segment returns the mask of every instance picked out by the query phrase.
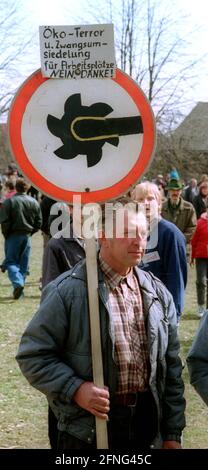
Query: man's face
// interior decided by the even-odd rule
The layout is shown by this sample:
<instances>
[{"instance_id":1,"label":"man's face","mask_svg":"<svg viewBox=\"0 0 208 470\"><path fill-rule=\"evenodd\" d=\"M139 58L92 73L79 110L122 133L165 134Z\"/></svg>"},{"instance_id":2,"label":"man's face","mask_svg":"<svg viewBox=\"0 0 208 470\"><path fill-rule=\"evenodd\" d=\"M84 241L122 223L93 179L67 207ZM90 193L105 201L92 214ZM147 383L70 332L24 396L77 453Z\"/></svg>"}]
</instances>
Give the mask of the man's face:
<instances>
[{"instance_id":1,"label":"man's face","mask_svg":"<svg viewBox=\"0 0 208 470\"><path fill-rule=\"evenodd\" d=\"M138 202L144 205L145 214L147 219L149 223L154 219L158 219L159 213L159 204L157 199L156 196L153 191L149 190L147 194L145 196L139 193L139 191L138 190L137 197L137 202Z\"/></svg>"},{"instance_id":2,"label":"man's face","mask_svg":"<svg viewBox=\"0 0 208 470\"><path fill-rule=\"evenodd\" d=\"M169 195L171 202L173 205L177 205L179 202L182 191L183 190L169 190Z\"/></svg>"},{"instance_id":3,"label":"man's face","mask_svg":"<svg viewBox=\"0 0 208 470\"><path fill-rule=\"evenodd\" d=\"M104 260L117 272L122 275L124 275L128 272L130 268L139 264L143 256L146 246L147 233L146 220L143 213L135 214L125 210L124 217L124 230L123 237L116 237L115 231L113 238L110 239L104 238L101 243L101 253Z\"/></svg>"}]
</instances>

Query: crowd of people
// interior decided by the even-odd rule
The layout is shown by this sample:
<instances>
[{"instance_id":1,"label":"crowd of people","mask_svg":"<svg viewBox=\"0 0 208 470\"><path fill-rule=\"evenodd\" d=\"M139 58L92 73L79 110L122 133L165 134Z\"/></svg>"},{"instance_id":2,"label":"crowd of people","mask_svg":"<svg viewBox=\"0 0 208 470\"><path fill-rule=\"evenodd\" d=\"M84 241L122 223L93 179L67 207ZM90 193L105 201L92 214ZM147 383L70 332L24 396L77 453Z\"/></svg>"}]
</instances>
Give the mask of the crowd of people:
<instances>
[{"instance_id":1,"label":"crowd of people","mask_svg":"<svg viewBox=\"0 0 208 470\"><path fill-rule=\"evenodd\" d=\"M199 182L193 177L186 186L175 167L166 178L159 174L151 182L144 178L115 209L115 214L123 207L124 233L120 238L114 229L111 237L106 235L103 224L98 239L98 277L103 365L105 388L99 388L93 382L84 239L76 231L70 207L64 204L66 226L56 224L58 232L52 233L51 228L59 213L59 205L55 212L50 210L57 202L37 193L12 165L1 178L1 193L0 222L5 242L5 257L1 265L2 272L7 273L13 288L13 296L15 300L23 297L26 278L29 271L31 236L40 229L43 235L43 256L41 285L42 289L40 307L23 334L16 359L23 373L30 383L47 396L49 407L49 438L52 449L96 449L95 428L95 417L106 420L110 450L134 449L140 446L146 448L181 448L182 431L185 425L185 405L181 363L179 352L178 327L183 310L188 271L188 264L196 264L196 293L198 309L196 313L201 320L199 330L187 358L191 382L206 403L208 403L208 350L207 331L208 299L208 175L202 175ZM129 225L134 231L134 237L129 234Z\"/></svg>"}]
</instances>

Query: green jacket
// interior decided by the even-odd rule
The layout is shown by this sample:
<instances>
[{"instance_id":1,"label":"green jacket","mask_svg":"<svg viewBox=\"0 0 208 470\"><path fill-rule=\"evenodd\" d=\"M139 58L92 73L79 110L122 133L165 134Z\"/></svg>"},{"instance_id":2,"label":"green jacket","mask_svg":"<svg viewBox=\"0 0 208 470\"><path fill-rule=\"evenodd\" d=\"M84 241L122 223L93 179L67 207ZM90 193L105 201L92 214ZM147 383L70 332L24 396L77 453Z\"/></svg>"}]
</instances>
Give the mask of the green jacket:
<instances>
[{"instance_id":1,"label":"green jacket","mask_svg":"<svg viewBox=\"0 0 208 470\"><path fill-rule=\"evenodd\" d=\"M79 438L89 443L93 441L95 430L95 420L93 415L73 403L72 398L78 387L85 381L92 381L92 365L85 261L81 261L71 270L61 275L44 289L43 300L38 311L27 327L22 337L17 356L17 360L23 373L30 383L47 396L50 405L59 421L58 427ZM163 284L155 277L135 267L135 272L139 280L144 308L151 366L149 384L155 400L158 412L158 432L152 446L161 447L162 439L176 440L180 441L181 432L185 425L184 413L185 403L183 396L184 387L181 375L182 369L179 354L179 343L177 335L176 313L172 297ZM117 368L113 358L114 354L114 332L110 329L109 317L108 293L102 273L99 269L99 297L101 334L104 374L104 382L109 388L111 398L115 394L117 383Z\"/></svg>"},{"instance_id":2,"label":"green jacket","mask_svg":"<svg viewBox=\"0 0 208 470\"><path fill-rule=\"evenodd\" d=\"M169 199L164 202L162 206L162 210L161 214L163 218L175 224L181 231L184 235L187 243L189 243L196 228L197 221L196 214L195 210L192 204L186 201L181 198L179 206L177 208L171 209L169 202Z\"/></svg>"}]
</instances>

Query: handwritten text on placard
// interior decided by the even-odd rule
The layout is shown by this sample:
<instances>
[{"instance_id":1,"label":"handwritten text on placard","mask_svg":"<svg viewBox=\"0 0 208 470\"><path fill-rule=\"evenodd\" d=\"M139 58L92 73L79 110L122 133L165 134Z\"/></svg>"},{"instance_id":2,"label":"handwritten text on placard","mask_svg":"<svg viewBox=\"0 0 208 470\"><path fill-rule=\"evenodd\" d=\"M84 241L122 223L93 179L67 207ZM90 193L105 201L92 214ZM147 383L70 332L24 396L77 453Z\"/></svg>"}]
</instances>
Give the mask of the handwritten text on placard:
<instances>
[{"instance_id":1,"label":"handwritten text on placard","mask_svg":"<svg viewBox=\"0 0 208 470\"><path fill-rule=\"evenodd\" d=\"M97 25L71 26L39 26L40 39L41 67L43 76L54 78L74 79L93 78L110 78L115 76L115 71L116 65L115 61L113 24L95 24Z\"/></svg>"}]
</instances>

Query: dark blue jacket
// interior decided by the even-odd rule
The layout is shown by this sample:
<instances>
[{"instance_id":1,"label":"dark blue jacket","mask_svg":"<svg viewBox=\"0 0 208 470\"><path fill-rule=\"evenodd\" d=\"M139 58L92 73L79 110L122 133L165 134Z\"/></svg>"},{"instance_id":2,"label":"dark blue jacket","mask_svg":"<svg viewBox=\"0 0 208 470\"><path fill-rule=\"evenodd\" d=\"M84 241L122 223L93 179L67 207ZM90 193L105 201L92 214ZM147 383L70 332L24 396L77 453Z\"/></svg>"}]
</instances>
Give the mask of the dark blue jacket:
<instances>
[{"instance_id":1,"label":"dark blue jacket","mask_svg":"<svg viewBox=\"0 0 208 470\"><path fill-rule=\"evenodd\" d=\"M199 394L208 407L208 311L207 309L201 320L197 331L187 357L187 362L189 374L190 382L194 387L197 393Z\"/></svg>"},{"instance_id":2,"label":"dark blue jacket","mask_svg":"<svg viewBox=\"0 0 208 470\"><path fill-rule=\"evenodd\" d=\"M172 223L162 218L157 225L156 223L151 234L151 240L155 241L154 247L146 250L145 255L140 266L140 268L146 271L150 271L162 281L172 295L175 305L178 319L182 313L184 305L184 296L187 279L187 270L186 247L185 237L179 229Z\"/></svg>"}]
</instances>

